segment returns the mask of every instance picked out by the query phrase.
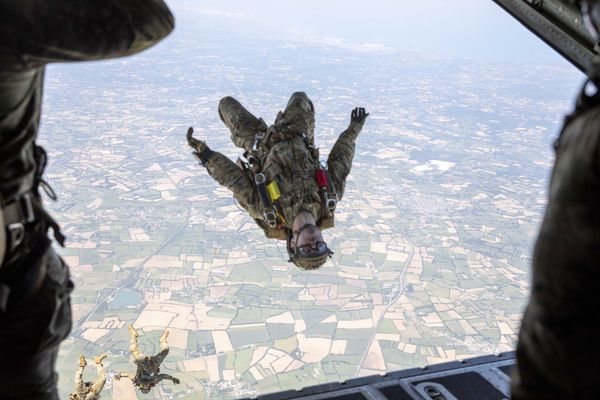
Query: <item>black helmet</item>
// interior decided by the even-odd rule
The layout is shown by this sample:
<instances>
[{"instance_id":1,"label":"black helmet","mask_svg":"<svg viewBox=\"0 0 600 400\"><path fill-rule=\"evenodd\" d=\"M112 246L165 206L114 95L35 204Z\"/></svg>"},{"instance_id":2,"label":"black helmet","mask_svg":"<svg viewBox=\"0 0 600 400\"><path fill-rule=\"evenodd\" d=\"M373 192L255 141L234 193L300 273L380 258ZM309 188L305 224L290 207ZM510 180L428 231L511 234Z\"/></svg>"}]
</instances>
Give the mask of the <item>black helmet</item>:
<instances>
[{"instance_id":1,"label":"black helmet","mask_svg":"<svg viewBox=\"0 0 600 400\"><path fill-rule=\"evenodd\" d=\"M140 391L145 394L149 393L151 390L155 385L153 384L147 384L143 383L139 385L139 387Z\"/></svg>"},{"instance_id":2,"label":"black helmet","mask_svg":"<svg viewBox=\"0 0 600 400\"><path fill-rule=\"evenodd\" d=\"M293 234L291 230L286 230L287 240L287 249L289 257L289 262L293 263L298 267L307 270L317 269L322 265L334 254L327 246L326 242L317 242L316 248L309 246L297 246L297 240L293 247L292 242ZM315 226L311 224L306 224L298 231L297 238L298 238L303 230Z\"/></svg>"}]
</instances>

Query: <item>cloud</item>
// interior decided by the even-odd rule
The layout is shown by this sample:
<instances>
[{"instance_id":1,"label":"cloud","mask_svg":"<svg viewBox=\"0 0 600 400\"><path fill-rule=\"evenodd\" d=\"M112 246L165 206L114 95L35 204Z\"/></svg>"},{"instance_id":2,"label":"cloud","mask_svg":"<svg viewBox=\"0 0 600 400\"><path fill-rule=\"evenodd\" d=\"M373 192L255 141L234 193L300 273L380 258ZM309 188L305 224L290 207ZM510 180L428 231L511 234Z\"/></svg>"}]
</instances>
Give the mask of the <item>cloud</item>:
<instances>
[{"instance_id":1,"label":"cloud","mask_svg":"<svg viewBox=\"0 0 600 400\"><path fill-rule=\"evenodd\" d=\"M304 37L297 37L296 40L312 44L332 46L348 50L353 50L358 52L381 53L393 53L395 50L380 43L357 43L336 37L302 36Z\"/></svg>"}]
</instances>

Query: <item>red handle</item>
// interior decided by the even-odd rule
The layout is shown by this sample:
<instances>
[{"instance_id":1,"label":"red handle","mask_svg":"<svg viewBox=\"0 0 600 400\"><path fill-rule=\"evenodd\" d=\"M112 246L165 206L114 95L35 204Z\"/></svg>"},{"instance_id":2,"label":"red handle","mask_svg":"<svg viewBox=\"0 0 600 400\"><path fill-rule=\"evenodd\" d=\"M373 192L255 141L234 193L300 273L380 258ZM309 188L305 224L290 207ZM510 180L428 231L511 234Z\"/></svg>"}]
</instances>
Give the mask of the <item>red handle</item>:
<instances>
[{"instance_id":1,"label":"red handle","mask_svg":"<svg viewBox=\"0 0 600 400\"><path fill-rule=\"evenodd\" d=\"M328 187L328 183L327 176L324 170L320 169L316 171L316 179L317 183L320 188L326 188Z\"/></svg>"}]
</instances>

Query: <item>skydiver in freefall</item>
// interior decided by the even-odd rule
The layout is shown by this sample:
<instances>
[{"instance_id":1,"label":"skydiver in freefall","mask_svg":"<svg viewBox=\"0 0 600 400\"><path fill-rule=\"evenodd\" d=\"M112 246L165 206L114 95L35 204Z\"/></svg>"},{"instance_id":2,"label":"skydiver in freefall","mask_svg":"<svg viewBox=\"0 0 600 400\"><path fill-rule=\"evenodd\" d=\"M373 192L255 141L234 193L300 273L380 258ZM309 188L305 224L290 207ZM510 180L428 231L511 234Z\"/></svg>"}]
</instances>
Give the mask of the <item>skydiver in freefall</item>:
<instances>
[{"instance_id":1,"label":"skydiver in freefall","mask_svg":"<svg viewBox=\"0 0 600 400\"><path fill-rule=\"evenodd\" d=\"M134 358L134 362L136 365L136 373L121 373L115 376L118 380L123 377L129 378L135 387L139 388L142 393L148 393L160 382L165 379L170 380L175 384L179 384L180 380L168 374L160 373L160 366L168 354L169 350L167 339L169 332L165 329L159 341L160 347L160 352L153 356L144 355L139 349L138 344L138 331L131 325L129 326L130 336L130 350Z\"/></svg>"},{"instance_id":2,"label":"skydiver in freefall","mask_svg":"<svg viewBox=\"0 0 600 400\"><path fill-rule=\"evenodd\" d=\"M99 356L95 357L95 362L98 374L98 378L93 383L88 381L87 382L83 380L83 376L84 370L87 365L87 361L83 355L80 356L79 367L76 371L75 376L75 392L71 393L68 400L99 400L101 391L103 390L106 380L106 371L103 364L103 359L108 356L105 354Z\"/></svg>"},{"instance_id":3,"label":"skydiver in freefall","mask_svg":"<svg viewBox=\"0 0 600 400\"><path fill-rule=\"evenodd\" d=\"M302 269L317 269L332 255L320 231L333 227L335 208L344 193L345 183L350 171L355 150L355 142L369 114L362 108L356 108L351 112L349 126L343 131L329 154L326 167L322 166L314 140L315 110L312 102L304 92L295 92L283 112L279 112L273 125L269 127L262 118L257 118L232 97L221 98L218 111L221 119L231 132L231 139L236 146L244 149L247 162L240 161L237 165L224 155L209 148L206 143L193 137L193 128L188 129L187 139L196 156L215 180L232 191L235 198L264 232L267 238L286 240L289 260Z\"/></svg>"}]
</instances>

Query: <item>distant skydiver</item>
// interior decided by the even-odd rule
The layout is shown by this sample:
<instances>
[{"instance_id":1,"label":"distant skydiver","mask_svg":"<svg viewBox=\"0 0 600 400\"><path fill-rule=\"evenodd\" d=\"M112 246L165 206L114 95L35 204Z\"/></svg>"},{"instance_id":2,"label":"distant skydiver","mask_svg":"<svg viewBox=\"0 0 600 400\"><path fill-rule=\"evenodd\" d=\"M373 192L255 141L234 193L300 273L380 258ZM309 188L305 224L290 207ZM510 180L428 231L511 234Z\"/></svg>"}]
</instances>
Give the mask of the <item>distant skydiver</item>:
<instances>
[{"instance_id":1,"label":"distant skydiver","mask_svg":"<svg viewBox=\"0 0 600 400\"><path fill-rule=\"evenodd\" d=\"M262 118L257 118L231 97L224 97L219 104L219 116L231 132L231 139L235 145L245 150L246 161L238 160L238 165L219 152L213 151L204 142L193 137L193 128L188 128L187 139L197 158L217 182L232 191L235 198L263 230L267 238L286 240L290 261L302 269L314 269L320 267L332 253L325 243L321 230L334 226L334 214L337 202L343 197L346 179L350 171L355 149L355 141L368 115L363 107L352 110L349 126L339 137L331 151L327 161L327 168L322 168L314 139L315 114L313 104L304 92L295 92L291 97L284 111L278 113L274 124L268 127Z\"/></svg>"},{"instance_id":2,"label":"distant skydiver","mask_svg":"<svg viewBox=\"0 0 600 400\"><path fill-rule=\"evenodd\" d=\"M555 144L555 162L550 181L548 204L534 251L531 295L521 325L517 347L517 364L513 371L511 400L545 399L585 399L598 398L598 379L600 375L600 292L597 287L600 280L600 63L596 60L580 93L573 112L565 118L564 125ZM571 1L580 7L589 32L598 42L600 29L600 1Z\"/></svg>"},{"instance_id":3,"label":"distant skydiver","mask_svg":"<svg viewBox=\"0 0 600 400\"><path fill-rule=\"evenodd\" d=\"M158 42L173 29L174 19L163 0L113 0L91 1L67 0L0 0L0 396L3 400L33 398L37 400L57 399L55 363L59 343L68 335L71 325L70 293L73 287L67 267L61 258L56 255L47 236L48 229L52 227L56 239L62 244L64 239L56 223L44 209L39 191L40 186L53 198L53 193L42 177L46 161L46 153L36 143L41 111L43 79L46 63L93 60L120 57L140 52Z\"/></svg>"},{"instance_id":4,"label":"distant skydiver","mask_svg":"<svg viewBox=\"0 0 600 400\"><path fill-rule=\"evenodd\" d=\"M71 393L68 400L100 400L100 394L106 382L106 371L103 365L102 360L108 355L104 354L95 358L95 363L97 367L98 377L94 383L90 382L83 382L83 376L84 370L87 364L85 357L82 355L80 356L79 367L75 374L75 392Z\"/></svg>"},{"instance_id":5,"label":"distant skydiver","mask_svg":"<svg viewBox=\"0 0 600 400\"><path fill-rule=\"evenodd\" d=\"M179 384L180 380L168 374L160 374L160 366L169 352L169 348L167 342L167 338L169 333L166 328L160 339L160 352L153 356L147 356L141 353L138 347L138 333L130 324L129 328L130 334L130 350L134 358L137 369L135 374L129 373L121 373L115 376L118 380L123 377L129 378L135 386L139 388L142 393L149 393L151 389L164 379L170 380L175 384Z\"/></svg>"}]
</instances>

